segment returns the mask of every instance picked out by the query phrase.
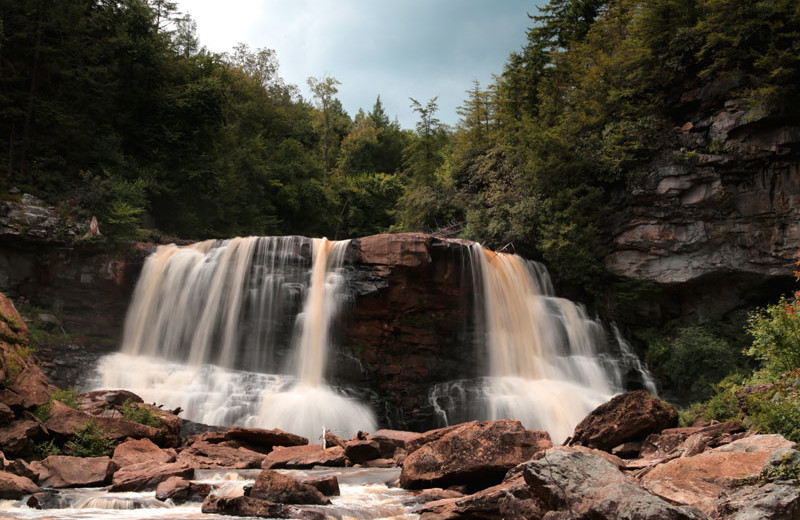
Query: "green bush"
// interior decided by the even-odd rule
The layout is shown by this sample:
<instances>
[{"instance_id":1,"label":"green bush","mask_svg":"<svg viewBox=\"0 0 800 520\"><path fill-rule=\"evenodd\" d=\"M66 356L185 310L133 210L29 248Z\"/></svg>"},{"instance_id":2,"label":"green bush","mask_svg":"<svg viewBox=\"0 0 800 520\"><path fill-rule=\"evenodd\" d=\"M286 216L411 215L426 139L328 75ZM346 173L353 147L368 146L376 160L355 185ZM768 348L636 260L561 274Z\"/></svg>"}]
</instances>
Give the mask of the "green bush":
<instances>
[{"instance_id":1,"label":"green bush","mask_svg":"<svg viewBox=\"0 0 800 520\"><path fill-rule=\"evenodd\" d=\"M162 424L162 420L157 412L138 403L132 401L129 399L123 403L121 413L124 420L137 423L156 428L160 428Z\"/></svg>"},{"instance_id":2,"label":"green bush","mask_svg":"<svg viewBox=\"0 0 800 520\"><path fill-rule=\"evenodd\" d=\"M764 368L758 376L766 381L774 380L780 375L800 366L800 304L797 293L791 300L783 296L777 303L758 310L748 317L747 331L753 338L753 343L746 353L762 362Z\"/></svg>"},{"instance_id":3,"label":"green bush","mask_svg":"<svg viewBox=\"0 0 800 520\"><path fill-rule=\"evenodd\" d=\"M45 442L37 443L34 448L37 455L40 459L44 459L52 455L56 455L60 454L60 450L56 444L54 439L51 439Z\"/></svg>"},{"instance_id":4,"label":"green bush","mask_svg":"<svg viewBox=\"0 0 800 520\"><path fill-rule=\"evenodd\" d=\"M742 376L729 376L716 385L716 394L710 398L706 405L704 417L707 420L715 420L723 422L739 418L741 415L741 411L736 393L742 386Z\"/></svg>"},{"instance_id":5,"label":"green bush","mask_svg":"<svg viewBox=\"0 0 800 520\"><path fill-rule=\"evenodd\" d=\"M49 402L47 404L37 407L34 413L42 422L46 422L49 418L52 404L54 401L58 401L74 409L79 410L80 406L79 394L75 388L71 387L67 390L57 389L50 394Z\"/></svg>"},{"instance_id":6,"label":"green bush","mask_svg":"<svg viewBox=\"0 0 800 520\"><path fill-rule=\"evenodd\" d=\"M110 456L115 448L115 444L112 440L105 438L103 429L92 418L80 427L75 427L73 437L65 443L62 450L63 454L80 457L93 457Z\"/></svg>"}]
</instances>

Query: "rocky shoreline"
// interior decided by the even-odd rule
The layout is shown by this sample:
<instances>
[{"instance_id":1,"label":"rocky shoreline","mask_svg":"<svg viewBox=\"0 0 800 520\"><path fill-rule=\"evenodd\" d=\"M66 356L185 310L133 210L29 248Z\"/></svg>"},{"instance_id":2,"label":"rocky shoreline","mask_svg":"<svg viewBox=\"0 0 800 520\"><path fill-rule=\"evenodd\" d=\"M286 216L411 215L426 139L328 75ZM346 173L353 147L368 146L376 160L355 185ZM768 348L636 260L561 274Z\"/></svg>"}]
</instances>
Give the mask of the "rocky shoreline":
<instances>
[{"instance_id":1,"label":"rocky shoreline","mask_svg":"<svg viewBox=\"0 0 800 520\"><path fill-rule=\"evenodd\" d=\"M0 294L0 349L2 353L3 388L0 392L0 448L3 454L0 475L0 499L25 499L29 508L53 508L60 489L103 486L110 491L152 491L157 501L202 501L202 513L273 518L325 519L329 496L339 493L336 477L302 481L275 470L321 467L401 468L398 485L413 492L407 504L421 520L526 518L550 520L581 519L796 519L800 513L800 488L797 481L800 456L795 444L777 435L760 435L735 422L679 427L676 409L641 390L618 395L587 416L564 445L554 447L547 432L527 430L517 420L475 421L420 433L392 430L363 433L345 441L328 432L320 444L277 429L205 427L179 419L180 410L167 411L120 390L81 393L73 407L51 398L56 392L27 351L27 328L9 300ZM196 471L222 468L260 470L252 487L246 487L240 495L216 494L212 486L192 482ZM88 457L41 453L41 446L67 447L91 425L112 451L108 456ZM142 417L158 419L150 425L130 420L129 411L144 411ZM43 421L42 406L50 408Z\"/></svg>"}]
</instances>

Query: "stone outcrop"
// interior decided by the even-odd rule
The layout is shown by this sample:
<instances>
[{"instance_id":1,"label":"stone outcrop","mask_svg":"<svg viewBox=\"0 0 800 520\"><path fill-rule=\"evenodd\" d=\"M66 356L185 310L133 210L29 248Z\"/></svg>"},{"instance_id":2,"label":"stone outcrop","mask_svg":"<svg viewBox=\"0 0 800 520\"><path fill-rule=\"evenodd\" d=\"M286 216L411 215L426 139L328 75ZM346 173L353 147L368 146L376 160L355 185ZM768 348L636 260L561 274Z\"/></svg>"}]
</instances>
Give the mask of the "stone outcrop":
<instances>
[{"instance_id":1,"label":"stone outcrop","mask_svg":"<svg viewBox=\"0 0 800 520\"><path fill-rule=\"evenodd\" d=\"M21 498L25 495L36 493L40 491L39 487L29 479L6 471L0 471L0 499L11 499L16 500Z\"/></svg>"},{"instance_id":2,"label":"stone outcrop","mask_svg":"<svg viewBox=\"0 0 800 520\"><path fill-rule=\"evenodd\" d=\"M184 463L196 469L228 468L235 469L259 468L266 457L263 453L256 452L242 447L235 448L221 444L214 444L203 441L198 441L181 451L177 458L178 462Z\"/></svg>"},{"instance_id":3,"label":"stone outcrop","mask_svg":"<svg viewBox=\"0 0 800 520\"><path fill-rule=\"evenodd\" d=\"M145 438L143 439L130 439L117 445L113 453L112 460L117 467L121 468L147 461L151 461L161 463L166 463L175 462L177 455L173 449L163 449L159 447L149 439Z\"/></svg>"},{"instance_id":4,"label":"stone outcrop","mask_svg":"<svg viewBox=\"0 0 800 520\"><path fill-rule=\"evenodd\" d=\"M50 416L45 425L50 432L67 437L74 435L76 429L80 429L91 421L101 430L104 437L114 441L121 441L127 438L133 438L138 439L145 438L158 442L162 436L160 430L149 426L116 418L94 416L69 407L58 401L54 401L50 408Z\"/></svg>"},{"instance_id":5,"label":"stone outcrop","mask_svg":"<svg viewBox=\"0 0 800 520\"><path fill-rule=\"evenodd\" d=\"M261 467L265 469L305 469L317 466L327 466L342 467L348 465L348 461L343 448L339 446L335 446L331 448L323 449L321 445L313 444L299 446L276 447L265 457Z\"/></svg>"},{"instance_id":6,"label":"stone outcrop","mask_svg":"<svg viewBox=\"0 0 800 520\"><path fill-rule=\"evenodd\" d=\"M660 297L652 299L637 315L619 315L620 320L636 321L646 318L663 320L689 313L699 308L726 311L752 298L774 297L775 289L770 283L788 279L800 238L800 126L769 112L765 107L751 106L745 101L733 98L730 92L735 83L730 83L713 96L708 89L685 94L682 107L676 110L674 147L661 151L626 188L615 195L617 202L608 231L612 237L612 251L605 259L606 269L622 277L650 282L661 288Z\"/></svg>"},{"instance_id":7,"label":"stone outcrop","mask_svg":"<svg viewBox=\"0 0 800 520\"><path fill-rule=\"evenodd\" d=\"M403 465L400 482L404 488L413 489L428 487L446 487L456 485L464 485L472 489L480 489L499 483L509 469L529 459L539 452L553 445L547 432L526 430L519 421L501 420L478 423L468 423L410 453Z\"/></svg>"},{"instance_id":8,"label":"stone outcrop","mask_svg":"<svg viewBox=\"0 0 800 520\"><path fill-rule=\"evenodd\" d=\"M162 463L150 461L140 463L127 466L114 473L110 491L138 491L155 489L160 483L172 477L179 477L191 480L194 476L194 468L182 462Z\"/></svg>"},{"instance_id":9,"label":"stone outcrop","mask_svg":"<svg viewBox=\"0 0 800 520\"><path fill-rule=\"evenodd\" d=\"M569 443L608 451L621 444L633 441L643 441L649 435L678 425L678 414L674 407L649 394L644 389L615 396L608 402L601 405L594 410L576 426L575 431Z\"/></svg>"}]
</instances>

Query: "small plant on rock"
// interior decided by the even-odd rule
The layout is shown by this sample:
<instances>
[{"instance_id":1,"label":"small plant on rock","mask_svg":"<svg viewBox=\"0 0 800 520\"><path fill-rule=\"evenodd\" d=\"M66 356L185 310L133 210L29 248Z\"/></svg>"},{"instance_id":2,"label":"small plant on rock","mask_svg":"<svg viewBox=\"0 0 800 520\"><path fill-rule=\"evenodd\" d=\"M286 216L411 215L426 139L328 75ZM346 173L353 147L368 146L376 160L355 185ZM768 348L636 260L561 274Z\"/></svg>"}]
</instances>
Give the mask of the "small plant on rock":
<instances>
[{"instance_id":1,"label":"small plant on rock","mask_svg":"<svg viewBox=\"0 0 800 520\"><path fill-rule=\"evenodd\" d=\"M65 443L62 450L64 454L80 457L92 457L111 456L115 447L115 443L104 436L105 432L92 418L82 426L75 427L72 439Z\"/></svg>"},{"instance_id":2,"label":"small plant on rock","mask_svg":"<svg viewBox=\"0 0 800 520\"><path fill-rule=\"evenodd\" d=\"M122 405L121 414L124 420L137 423L156 428L160 428L162 424L162 420L157 412L145 406L127 399Z\"/></svg>"}]
</instances>

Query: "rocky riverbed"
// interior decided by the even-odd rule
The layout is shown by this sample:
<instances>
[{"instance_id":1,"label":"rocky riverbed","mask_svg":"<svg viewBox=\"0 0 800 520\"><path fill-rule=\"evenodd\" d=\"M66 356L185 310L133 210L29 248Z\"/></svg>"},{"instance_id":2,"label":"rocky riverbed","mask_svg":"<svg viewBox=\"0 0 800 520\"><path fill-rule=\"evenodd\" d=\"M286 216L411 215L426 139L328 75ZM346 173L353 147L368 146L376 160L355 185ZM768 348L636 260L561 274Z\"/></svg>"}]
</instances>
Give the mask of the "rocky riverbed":
<instances>
[{"instance_id":1,"label":"rocky riverbed","mask_svg":"<svg viewBox=\"0 0 800 520\"><path fill-rule=\"evenodd\" d=\"M71 406L49 397L57 395L27 350L27 328L8 299L0 295L0 349L2 353L3 386L0 396L0 449L3 453L0 477L1 516L16 518L200 518L208 514L276 518L418 518L423 520L524 518L541 519L796 519L800 515L799 454L795 444L777 435L760 435L735 422L679 427L676 409L643 391L621 394L596 409L580 423L564 445L554 446L547 432L528 430L517 420L475 421L423 432L380 430L341 440L329 431L317 442L278 429L208 427L180 420L180 410L169 411L145 403L129 392L117 390L82 393ZM89 426L108 449L108 455L92 457L44 453L69 452L86 437ZM149 426L131 419L148 417Z\"/></svg>"}]
</instances>

